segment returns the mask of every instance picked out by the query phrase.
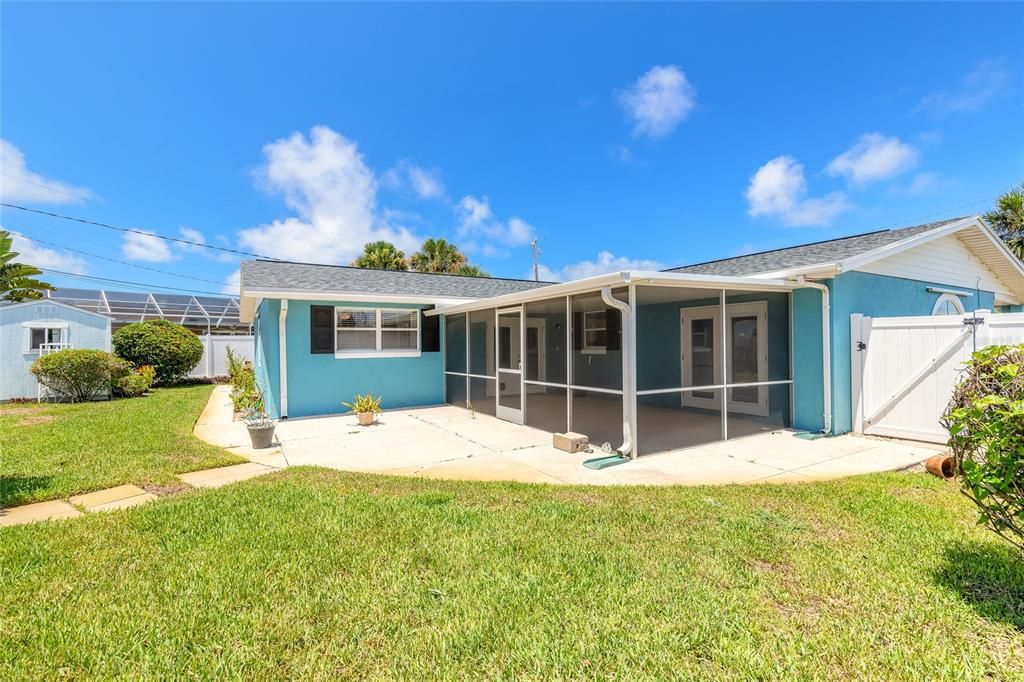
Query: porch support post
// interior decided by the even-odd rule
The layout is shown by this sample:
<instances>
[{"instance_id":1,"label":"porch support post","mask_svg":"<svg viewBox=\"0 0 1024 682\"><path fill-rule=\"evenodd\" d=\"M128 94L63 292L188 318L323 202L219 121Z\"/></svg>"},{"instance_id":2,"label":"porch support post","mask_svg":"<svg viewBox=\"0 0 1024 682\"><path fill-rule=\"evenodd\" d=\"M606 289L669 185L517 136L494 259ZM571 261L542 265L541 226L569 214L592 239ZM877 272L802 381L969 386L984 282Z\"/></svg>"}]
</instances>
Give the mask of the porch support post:
<instances>
[{"instance_id":1,"label":"porch support post","mask_svg":"<svg viewBox=\"0 0 1024 682\"><path fill-rule=\"evenodd\" d=\"M720 342L721 354L721 399L721 434L722 440L728 440L727 406L728 398L725 386L728 382L727 361L728 356L727 339L726 291L723 288L720 292L720 317L721 323L720 328L721 338Z\"/></svg>"},{"instance_id":2,"label":"porch support post","mask_svg":"<svg viewBox=\"0 0 1024 682\"><path fill-rule=\"evenodd\" d=\"M288 392L287 369L287 356L286 323L288 308L288 299L281 299L279 318L279 383L280 405L280 417L284 420L288 415Z\"/></svg>"},{"instance_id":3,"label":"porch support post","mask_svg":"<svg viewBox=\"0 0 1024 682\"><path fill-rule=\"evenodd\" d=\"M573 347L573 332L572 327L573 321L571 296L565 296L567 318L565 327L566 335L566 373L567 411L566 432L572 432L572 391L571 387L573 383L572 369L574 348Z\"/></svg>"},{"instance_id":4,"label":"porch support post","mask_svg":"<svg viewBox=\"0 0 1024 682\"><path fill-rule=\"evenodd\" d=\"M633 447L630 455L632 459L636 459L639 449L637 381L637 314L638 314L636 285L630 283L629 290L629 304L631 312L627 329L629 336L627 347L629 351L628 360L630 381L628 389L624 384L624 395L629 401L630 428L633 435Z\"/></svg>"}]
</instances>

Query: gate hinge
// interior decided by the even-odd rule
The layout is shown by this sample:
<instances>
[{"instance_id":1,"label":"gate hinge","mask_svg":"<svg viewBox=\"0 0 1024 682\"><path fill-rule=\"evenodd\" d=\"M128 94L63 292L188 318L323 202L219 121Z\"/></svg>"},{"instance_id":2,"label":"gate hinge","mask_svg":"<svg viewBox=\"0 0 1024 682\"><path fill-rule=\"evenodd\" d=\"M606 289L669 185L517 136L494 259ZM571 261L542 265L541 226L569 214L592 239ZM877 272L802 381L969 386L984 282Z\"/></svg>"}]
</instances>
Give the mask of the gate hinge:
<instances>
[{"instance_id":1,"label":"gate hinge","mask_svg":"<svg viewBox=\"0 0 1024 682\"><path fill-rule=\"evenodd\" d=\"M856 344L856 350L858 351L862 351L866 350L867 346L867 344L862 341L858 341Z\"/></svg>"}]
</instances>

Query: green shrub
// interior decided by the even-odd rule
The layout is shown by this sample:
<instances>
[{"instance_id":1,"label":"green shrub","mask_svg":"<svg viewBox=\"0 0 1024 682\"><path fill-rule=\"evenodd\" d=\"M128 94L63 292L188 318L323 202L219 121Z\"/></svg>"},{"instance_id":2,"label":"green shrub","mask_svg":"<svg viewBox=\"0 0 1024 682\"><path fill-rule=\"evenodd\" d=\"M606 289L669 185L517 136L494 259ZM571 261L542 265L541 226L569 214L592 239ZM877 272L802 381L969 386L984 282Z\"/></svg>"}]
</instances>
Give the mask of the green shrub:
<instances>
[{"instance_id":1,"label":"green shrub","mask_svg":"<svg viewBox=\"0 0 1024 682\"><path fill-rule=\"evenodd\" d=\"M354 414L363 413L382 413L381 405L382 397L375 397L369 393L365 395L356 395L351 403L342 401L343 406L349 408L350 412Z\"/></svg>"},{"instance_id":2,"label":"green shrub","mask_svg":"<svg viewBox=\"0 0 1024 682\"><path fill-rule=\"evenodd\" d=\"M235 412L243 412L253 409L258 401L262 407L262 402L251 363L238 357L229 345L226 350L229 380L232 387L231 396Z\"/></svg>"},{"instance_id":3,"label":"green shrub","mask_svg":"<svg viewBox=\"0 0 1024 682\"><path fill-rule=\"evenodd\" d=\"M137 366L149 365L155 368L155 379L157 383L166 384L178 381L186 377L190 371L196 367L203 355L203 344L196 335L181 325L165 320L151 320L127 325L114 332L112 339L114 349L117 354Z\"/></svg>"},{"instance_id":4,"label":"green shrub","mask_svg":"<svg viewBox=\"0 0 1024 682\"><path fill-rule=\"evenodd\" d=\"M91 400L106 393L132 371L130 363L107 352L89 349L66 349L42 356L33 363L31 371L42 385L59 395L74 402Z\"/></svg>"},{"instance_id":5,"label":"green shrub","mask_svg":"<svg viewBox=\"0 0 1024 682\"><path fill-rule=\"evenodd\" d=\"M1024 344L1016 346L992 346L973 353L963 378L956 388L942 422L950 433L949 443L956 461L962 490L980 509L979 523L983 523L1024 552Z\"/></svg>"},{"instance_id":6,"label":"green shrub","mask_svg":"<svg viewBox=\"0 0 1024 682\"><path fill-rule=\"evenodd\" d=\"M115 384L115 393L124 397L137 397L142 395L152 386L155 376L155 368L149 365L145 365L135 369L134 371L120 378Z\"/></svg>"}]
</instances>

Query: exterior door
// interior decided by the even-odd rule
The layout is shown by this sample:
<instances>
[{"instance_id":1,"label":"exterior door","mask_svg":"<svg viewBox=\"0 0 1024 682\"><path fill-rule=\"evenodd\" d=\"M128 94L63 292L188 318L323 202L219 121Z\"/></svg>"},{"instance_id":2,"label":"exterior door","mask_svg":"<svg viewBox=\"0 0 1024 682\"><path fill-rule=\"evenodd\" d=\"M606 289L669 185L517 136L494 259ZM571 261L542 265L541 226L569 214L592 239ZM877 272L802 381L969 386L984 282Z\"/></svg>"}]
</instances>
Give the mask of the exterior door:
<instances>
[{"instance_id":1,"label":"exterior door","mask_svg":"<svg viewBox=\"0 0 1024 682\"><path fill-rule=\"evenodd\" d=\"M763 302L732 304L726 306L726 382L734 385L767 381L767 304ZM719 306L681 309L682 338L682 373L684 386L722 385L721 310ZM728 389L727 408L731 412L763 416L768 415L768 391L766 386L742 386ZM721 410L720 394L712 390L683 392L681 405L716 410Z\"/></svg>"},{"instance_id":2,"label":"exterior door","mask_svg":"<svg viewBox=\"0 0 1024 682\"><path fill-rule=\"evenodd\" d=\"M521 308L501 309L497 310L496 339L497 379L498 383L496 417L521 424L523 423L523 352L524 345L523 312Z\"/></svg>"}]
</instances>

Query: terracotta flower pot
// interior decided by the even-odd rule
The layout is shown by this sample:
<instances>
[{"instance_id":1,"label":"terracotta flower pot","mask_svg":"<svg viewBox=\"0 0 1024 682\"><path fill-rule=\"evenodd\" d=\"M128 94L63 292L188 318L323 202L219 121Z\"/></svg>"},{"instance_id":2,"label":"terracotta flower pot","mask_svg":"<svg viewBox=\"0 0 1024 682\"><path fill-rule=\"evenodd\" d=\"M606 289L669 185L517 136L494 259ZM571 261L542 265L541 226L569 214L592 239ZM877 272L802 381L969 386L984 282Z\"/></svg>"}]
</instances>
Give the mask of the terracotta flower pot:
<instances>
[{"instance_id":1,"label":"terracotta flower pot","mask_svg":"<svg viewBox=\"0 0 1024 682\"><path fill-rule=\"evenodd\" d=\"M926 461L926 467L927 471L938 477L945 479L953 478L955 471L955 458L944 455L938 455L930 458Z\"/></svg>"},{"instance_id":2,"label":"terracotta flower pot","mask_svg":"<svg viewBox=\"0 0 1024 682\"><path fill-rule=\"evenodd\" d=\"M368 426L373 424L376 416L375 412L361 412L357 414L358 420L359 425L364 426Z\"/></svg>"}]
</instances>

